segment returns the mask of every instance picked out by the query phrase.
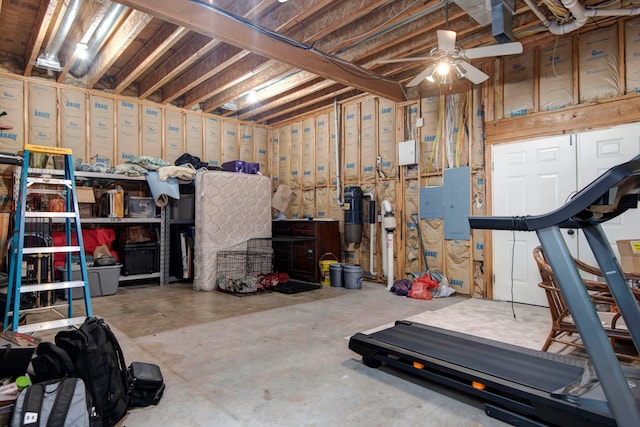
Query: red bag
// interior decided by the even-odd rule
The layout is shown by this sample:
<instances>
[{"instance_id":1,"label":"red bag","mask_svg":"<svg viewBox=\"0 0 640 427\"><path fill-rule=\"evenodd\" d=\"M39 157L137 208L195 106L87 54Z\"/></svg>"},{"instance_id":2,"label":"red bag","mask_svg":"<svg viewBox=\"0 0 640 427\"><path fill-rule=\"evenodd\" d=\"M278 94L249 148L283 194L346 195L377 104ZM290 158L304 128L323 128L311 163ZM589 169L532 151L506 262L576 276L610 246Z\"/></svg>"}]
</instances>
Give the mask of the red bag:
<instances>
[{"instance_id":1,"label":"red bag","mask_svg":"<svg viewBox=\"0 0 640 427\"><path fill-rule=\"evenodd\" d=\"M429 273L426 273L414 280L411 288L408 293L409 297L417 299L430 300L433 298L430 290L438 288L438 282L432 279Z\"/></svg>"}]
</instances>

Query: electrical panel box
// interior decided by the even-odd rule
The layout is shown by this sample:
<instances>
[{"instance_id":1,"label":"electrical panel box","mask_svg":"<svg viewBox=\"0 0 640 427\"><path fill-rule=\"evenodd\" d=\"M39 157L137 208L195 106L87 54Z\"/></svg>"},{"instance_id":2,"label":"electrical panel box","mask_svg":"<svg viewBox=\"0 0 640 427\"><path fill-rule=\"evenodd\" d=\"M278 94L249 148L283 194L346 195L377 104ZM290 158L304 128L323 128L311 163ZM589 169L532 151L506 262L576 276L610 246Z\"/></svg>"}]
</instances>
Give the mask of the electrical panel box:
<instances>
[{"instance_id":1,"label":"electrical panel box","mask_svg":"<svg viewBox=\"0 0 640 427\"><path fill-rule=\"evenodd\" d=\"M444 192L443 196L444 202L444 238L454 240L470 240L470 226L468 220L470 213L470 171L469 167L459 167L444 170Z\"/></svg>"},{"instance_id":2,"label":"electrical panel box","mask_svg":"<svg viewBox=\"0 0 640 427\"><path fill-rule=\"evenodd\" d=\"M443 218L443 187L439 186L420 187L420 219L439 219Z\"/></svg>"},{"instance_id":3,"label":"electrical panel box","mask_svg":"<svg viewBox=\"0 0 640 427\"><path fill-rule=\"evenodd\" d=\"M409 140L398 143L398 163L400 166L405 165L411 165L417 163L417 159L416 140Z\"/></svg>"}]
</instances>

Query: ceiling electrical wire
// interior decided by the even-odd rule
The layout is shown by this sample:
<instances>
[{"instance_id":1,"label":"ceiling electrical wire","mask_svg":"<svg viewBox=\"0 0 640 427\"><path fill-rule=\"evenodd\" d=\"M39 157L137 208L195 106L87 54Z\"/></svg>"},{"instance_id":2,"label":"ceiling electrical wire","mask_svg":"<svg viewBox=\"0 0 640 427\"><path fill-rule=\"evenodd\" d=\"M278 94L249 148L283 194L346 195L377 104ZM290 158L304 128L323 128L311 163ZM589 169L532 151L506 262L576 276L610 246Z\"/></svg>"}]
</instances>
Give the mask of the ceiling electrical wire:
<instances>
[{"instance_id":1,"label":"ceiling electrical wire","mask_svg":"<svg viewBox=\"0 0 640 427\"><path fill-rule=\"evenodd\" d=\"M253 29L261 34L286 44L295 48L313 52L321 56L330 61L352 75L372 80L385 81L396 84L402 88L403 93L406 98L406 93L401 83L386 78L375 74L354 64L336 57L327 54L314 48L313 45L308 45L274 31L256 24L240 16L234 14L209 3L203 0L191 0L192 2L203 6L226 17Z\"/></svg>"}]
</instances>

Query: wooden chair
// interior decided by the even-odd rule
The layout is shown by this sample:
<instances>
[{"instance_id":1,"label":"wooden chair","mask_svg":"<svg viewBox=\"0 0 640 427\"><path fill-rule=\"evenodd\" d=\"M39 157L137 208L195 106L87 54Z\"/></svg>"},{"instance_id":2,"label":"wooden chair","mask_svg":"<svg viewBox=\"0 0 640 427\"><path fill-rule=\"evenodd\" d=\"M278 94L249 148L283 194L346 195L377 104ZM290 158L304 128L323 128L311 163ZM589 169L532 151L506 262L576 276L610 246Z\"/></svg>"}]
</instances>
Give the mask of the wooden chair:
<instances>
[{"instance_id":1,"label":"wooden chair","mask_svg":"<svg viewBox=\"0 0 640 427\"><path fill-rule=\"evenodd\" d=\"M542 249L539 245L532 253L539 269L542 280L539 286L545 290L549 305L552 322L551 330L541 350L546 352L553 341L585 350L580 342L569 340L565 337L579 333L550 266L546 260ZM631 336L619 313L596 311L603 325L606 334L614 348L617 340L631 341ZM616 303L606 283L598 281L583 279L584 284L594 304L603 304L612 305ZM599 269L574 259L579 270L588 272L597 276ZM640 356L615 352L618 358L625 361L640 361ZM640 292L633 292L639 300Z\"/></svg>"}]
</instances>

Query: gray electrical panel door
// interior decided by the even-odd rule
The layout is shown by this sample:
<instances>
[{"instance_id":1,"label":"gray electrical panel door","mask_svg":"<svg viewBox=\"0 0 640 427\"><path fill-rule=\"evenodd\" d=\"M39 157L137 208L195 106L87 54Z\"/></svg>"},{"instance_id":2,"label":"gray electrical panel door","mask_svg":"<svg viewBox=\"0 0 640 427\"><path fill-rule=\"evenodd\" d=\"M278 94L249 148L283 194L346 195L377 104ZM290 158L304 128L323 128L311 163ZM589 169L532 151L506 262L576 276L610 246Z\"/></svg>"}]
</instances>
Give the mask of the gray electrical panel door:
<instances>
[{"instance_id":1,"label":"gray electrical panel door","mask_svg":"<svg viewBox=\"0 0 640 427\"><path fill-rule=\"evenodd\" d=\"M470 213L470 171L469 167L459 167L444 170L444 192L443 196L444 202L444 238L452 240L470 240L470 228L468 220Z\"/></svg>"}]
</instances>

